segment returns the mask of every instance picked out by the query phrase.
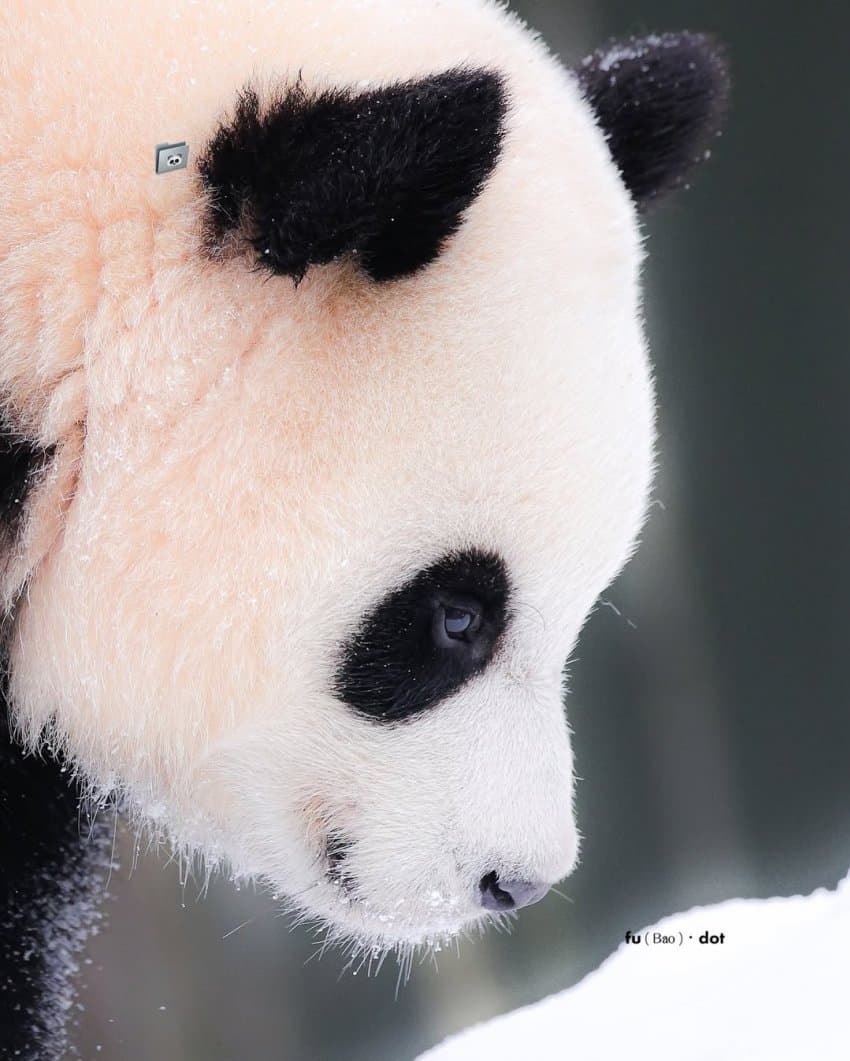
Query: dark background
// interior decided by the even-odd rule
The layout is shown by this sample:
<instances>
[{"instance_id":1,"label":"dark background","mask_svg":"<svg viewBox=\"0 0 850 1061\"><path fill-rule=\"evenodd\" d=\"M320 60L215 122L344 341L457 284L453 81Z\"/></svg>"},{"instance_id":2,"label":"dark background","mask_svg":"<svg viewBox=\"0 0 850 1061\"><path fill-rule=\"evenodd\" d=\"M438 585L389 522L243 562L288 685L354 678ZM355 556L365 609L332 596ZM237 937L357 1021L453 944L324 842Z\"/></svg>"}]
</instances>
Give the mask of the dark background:
<instances>
[{"instance_id":1,"label":"dark background","mask_svg":"<svg viewBox=\"0 0 850 1061\"><path fill-rule=\"evenodd\" d=\"M389 962L377 978L342 976L339 954L304 964L315 948L306 930L290 931L269 900L217 881L203 903L161 856L143 854L131 875L132 839L117 834L122 868L111 875L110 927L93 940L85 957L78 1043L83 1057L176 1061L242 1059L404 1061L453 1030L573 984L616 946L626 928L638 929L668 912L729 897L797 893L835 884L850 866L850 722L846 668L850 628L850 465L848 451L850 273L847 249L850 7L840 3L666 2L647 0L560 3L530 0L514 5L569 64L612 35L685 28L715 31L728 45L734 77L731 115L709 165L647 220L646 312L660 401L660 471L652 513L639 554L592 614L575 654L568 707L577 753L579 822L585 836L582 865L563 887L571 902L554 895L522 914L509 938L493 933L418 969L395 1001L396 968Z\"/></svg>"}]
</instances>

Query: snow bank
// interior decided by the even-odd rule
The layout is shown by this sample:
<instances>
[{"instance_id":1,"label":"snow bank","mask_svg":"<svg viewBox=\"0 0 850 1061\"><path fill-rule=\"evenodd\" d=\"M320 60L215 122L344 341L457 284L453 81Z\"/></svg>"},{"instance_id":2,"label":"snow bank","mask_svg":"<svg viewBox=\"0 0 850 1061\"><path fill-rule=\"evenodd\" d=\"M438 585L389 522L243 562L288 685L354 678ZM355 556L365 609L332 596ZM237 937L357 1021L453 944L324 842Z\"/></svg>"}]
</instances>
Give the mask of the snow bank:
<instances>
[{"instance_id":1,"label":"snow bank","mask_svg":"<svg viewBox=\"0 0 850 1061\"><path fill-rule=\"evenodd\" d=\"M418 1061L597 1061L640 1061L799 1061L803 1058L838 1061L850 1059L850 1024L846 1018L850 991L850 874L833 892L820 888L808 897L732 900L670 916L640 933L640 943L623 943L600 967L570 989L466 1031L422 1055ZM673 942L658 942L662 935Z\"/></svg>"}]
</instances>

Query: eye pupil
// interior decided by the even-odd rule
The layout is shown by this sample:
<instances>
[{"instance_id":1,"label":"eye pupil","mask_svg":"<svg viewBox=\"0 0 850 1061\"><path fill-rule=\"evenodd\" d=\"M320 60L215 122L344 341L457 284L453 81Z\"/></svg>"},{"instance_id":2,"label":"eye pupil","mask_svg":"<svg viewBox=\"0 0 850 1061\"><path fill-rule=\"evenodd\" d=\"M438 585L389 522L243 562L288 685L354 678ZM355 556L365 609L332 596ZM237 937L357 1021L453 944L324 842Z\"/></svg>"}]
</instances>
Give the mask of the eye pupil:
<instances>
[{"instance_id":1,"label":"eye pupil","mask_svg":"<svg viewBox=\"0 0 850 1061\"><path fill-rule=\"evenodd\" d=\"M452 607L446 607L444 610L444 625L446 633L449 637L457 638L469 629L472 624L473 618L472 613L463 609Z\"/></svg>"},{"instance_id":2,"label":"eye pupil","mask_svg":"<svg viewBox=\"0 0 850 1061\"><path fill-rule=\"evenodd\" d=\"M455 597L451 603L443 597L437 597L432 603L431 636L437 647L450 653L449 659L458 660L481 643L480 638L483 620L482 607L479 602L467 597L459 599Z\"/></svg>"}]
</instances>

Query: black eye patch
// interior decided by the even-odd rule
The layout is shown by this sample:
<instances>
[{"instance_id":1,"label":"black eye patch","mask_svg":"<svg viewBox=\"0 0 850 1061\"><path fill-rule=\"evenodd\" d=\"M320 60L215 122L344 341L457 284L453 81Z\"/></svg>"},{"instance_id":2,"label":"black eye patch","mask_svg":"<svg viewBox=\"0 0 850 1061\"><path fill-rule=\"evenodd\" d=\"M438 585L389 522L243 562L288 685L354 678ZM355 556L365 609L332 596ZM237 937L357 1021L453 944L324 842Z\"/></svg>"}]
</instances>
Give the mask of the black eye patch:
<instances>
[{"instance_id":1,"label":"black eye patch","mask_svg":"<svg viewBox=\"0 0 850 1061\"><path fill-rule=\"evenodd\" d=\"M504 562L496 554L475 550L448 554L384 598L365 618L341 651L333 682L334 694L357 712L383 723L406 720L445 699L486 667L509 620L510 586Z\"/></svg>"}]
</instances>

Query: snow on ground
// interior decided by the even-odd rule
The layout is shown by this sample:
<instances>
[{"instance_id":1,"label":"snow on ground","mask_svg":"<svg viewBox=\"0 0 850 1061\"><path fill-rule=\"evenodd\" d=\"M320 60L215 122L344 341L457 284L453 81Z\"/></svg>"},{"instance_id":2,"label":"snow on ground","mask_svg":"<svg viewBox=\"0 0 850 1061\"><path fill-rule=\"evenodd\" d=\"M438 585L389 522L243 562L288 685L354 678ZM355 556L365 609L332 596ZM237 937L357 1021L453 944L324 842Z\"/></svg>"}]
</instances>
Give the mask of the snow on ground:
<instances>
[{"instance_id":1,"label":"snow on ground","mask_svg":"<svg viewBox=\"0 0 850 1061\"><path fill-rule=\"evenodd\" d=\"M807 897L731 900L668 917L639 933L640 943L622 943L616 952L573 988L463 1032L420 1056L419 1061L605 1061L805 1061L848 1061L850 1057L850 874L833 892L822 888ZM724 942L698 942L705 931ZM672 943L653 942L657 934L672 938Z\"/></svg>"}]
</instances>

